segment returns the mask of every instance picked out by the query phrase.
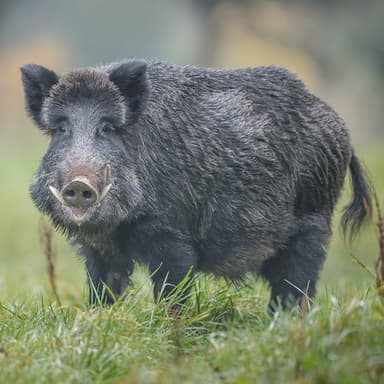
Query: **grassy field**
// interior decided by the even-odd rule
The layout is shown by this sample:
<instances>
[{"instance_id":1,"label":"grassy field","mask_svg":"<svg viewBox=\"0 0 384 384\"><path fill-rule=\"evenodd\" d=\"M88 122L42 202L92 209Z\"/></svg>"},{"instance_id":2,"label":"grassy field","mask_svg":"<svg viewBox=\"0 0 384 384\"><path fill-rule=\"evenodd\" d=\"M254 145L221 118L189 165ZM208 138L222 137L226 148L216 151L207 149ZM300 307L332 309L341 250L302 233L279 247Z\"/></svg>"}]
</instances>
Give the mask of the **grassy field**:
<instances>
[{"instance_id":1,"label":"grassy field","mask_svg":"<svg viewBox=\"0 0 384 384\"><path fill-rule=\"evenodd\" d=\"M86 304L85 272L81 262L58 234L54 238L56 253L57 279L60 305L53 296L49 286L45 260L39 239L38 226L41 219L28 197L28 186L45 144L18 147L14 144L0 146L0 160L3 167L0 211L0 382L27 383L85 383L92 382L165 383L384 383L384 302L375 294L375 278L354 261L354 256L372 270L378 251L374 225L368 226L352 246L344 242L338 230L338 212L335 218L334 235L319 286L319 292L307 317L301 318L294 313L280 313L273 319L267 313L268 287L261 281L249 279L245 287L237 288L210 277L201 277L184 312L177 321L171 317L165 303L153 304L147 273L139 269L134 276L135 284L129 291L127 299L109 308L89 309ZM384 164L382 150L378 147L358 148L358 152L368 167L380 196L384 196ZM339 207L349 199L347 190Z\"/></svg>"}]
</instances>

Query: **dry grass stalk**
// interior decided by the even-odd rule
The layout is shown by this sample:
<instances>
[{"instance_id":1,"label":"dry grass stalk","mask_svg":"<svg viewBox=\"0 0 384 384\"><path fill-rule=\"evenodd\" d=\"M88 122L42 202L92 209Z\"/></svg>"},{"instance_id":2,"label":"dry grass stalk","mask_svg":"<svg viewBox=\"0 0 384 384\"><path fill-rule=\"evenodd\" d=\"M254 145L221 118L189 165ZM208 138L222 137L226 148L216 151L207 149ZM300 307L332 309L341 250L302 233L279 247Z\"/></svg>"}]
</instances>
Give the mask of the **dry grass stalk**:
<instances>
[{"instance_id":1,"label":"dry grass stalk","mask_svg":"<svg viewBox=\"0 0 384 384\"><path fill-rule=\"evenodd\" d=\"M376 270L376 281L378 293L384 297L384 222L382 213L379 201L378 196L375 189L372 184L372 193L375 204L377 215L377 219L376 223L377 229L377 233L379 244L379 256L376 262L375 268Z\"/></svg>"},{"instance_id":2,"label":"dry grass stalk","mask_svg":"<svg viewBox=\"0 0 384 384\"><path fill-rule=\"evenodd\" d=\"M57 290L56 277L55 269L56 253L53 246L53 230L51 226L42 218L40 222L40 241L43 247L43 251L46 258L47 266L47 270L49 278L49 282L53 293L60 305L60 301Z\"/></svg>"},{"instance_id":3,"label":"dry grass stalk","mask_svg":"<svg viewBox=\"0 0 384 384\"><path fill-rule=\"evenodd\" d=\"M309 312L310 308L310 303L307 297L308 296L302 295L299 302L299 309L298 307L299 312L299 316L303 318L306 317Z\"/></svg>"}]
</instances>

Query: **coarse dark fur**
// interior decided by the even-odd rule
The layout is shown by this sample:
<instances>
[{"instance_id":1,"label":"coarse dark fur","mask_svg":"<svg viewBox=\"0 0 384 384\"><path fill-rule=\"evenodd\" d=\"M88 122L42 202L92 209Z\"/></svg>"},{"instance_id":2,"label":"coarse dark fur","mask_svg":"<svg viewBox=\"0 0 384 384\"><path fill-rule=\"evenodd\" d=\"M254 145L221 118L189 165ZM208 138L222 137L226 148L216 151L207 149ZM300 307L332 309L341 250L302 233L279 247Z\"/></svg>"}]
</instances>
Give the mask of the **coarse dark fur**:
<instances>
[{"instance_id":1,"label":"coarse dark fur","mask_svg":"<svg viewBox=\"0 0 384 384\"><path fill-rule=\"evenodd\" d=\"M346 209L343 220L344 228L356 232L366 217L371 206L370 193L357 158L353 153L345 124L331 108L309 92L297 77L285 69L272 66L231 70L217 70L189 66L179 67L160 62L128 60L100 67L75 70L60 77L41 66L25 65L22 70L27 110L37 125L52 138L31 188L32 199L40 210L50 216L54 224L78 245L86 263L92 285L100 293L105 282L117 297L125 290L135 262L146 264L152 274L155 298L159 298L161 288L166 280L165 295L191 271L203 271L235 280L240 279L248 272L257 273L266 278L272 287L271 307L281 300L284 305L299 300L303 291L313 297L331 233L331 216L350 166L355 198ZM103 184L103 171L108 164L110 168L112 188L100 205L89 207L80 226L75 223L72 209L60 203L48 190L49 184L61 191L65 182L83 173L95 179L95 186ZM104 300L111 303L112 297L108 293Z\"/></svg>"}]
</instances>

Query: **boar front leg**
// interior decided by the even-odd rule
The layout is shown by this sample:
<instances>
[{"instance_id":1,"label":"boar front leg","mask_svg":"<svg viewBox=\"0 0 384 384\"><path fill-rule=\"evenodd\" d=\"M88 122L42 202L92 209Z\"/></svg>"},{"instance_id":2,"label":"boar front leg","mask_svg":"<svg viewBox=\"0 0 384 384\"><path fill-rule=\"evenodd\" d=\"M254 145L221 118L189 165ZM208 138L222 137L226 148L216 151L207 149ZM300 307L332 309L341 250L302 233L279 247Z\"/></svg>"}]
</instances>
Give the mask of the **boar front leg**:
<instances>
[{"instance_id":1,"label":"boar front leg","mask_svg":"<svg viewBox=\"0 0 384 384\"><path fill-rule=\"evenodd\" d=\"M147 261L153 283L153 291L155 300L158 301L163 298L167 298L174 290L176 286L186 279L185 284L181 289L180 304L183 302L190 288L190 280L193 276L197 259L195 251L190 243L184 239L181 239L172 234L167 233L165 234L157 234L153 240L148 242L146 247Z\"/></svg>"},{"instance_id":2,"label":"boar front leg","mask_svg":"<svg viewBox=\"0 0 384 384\"><path fill-rule=\"evenodd\" d=\"M88 274L89 298L89 302L90 306L95 306L101 304L113 304L123 293L129 282L129 278L133 269L133 262L123 264L123 265L112 258L108 258L100 255L100 253L94 249L87 249L85 254L86 260L86 266Z\"/></svg>"}]
</instances>

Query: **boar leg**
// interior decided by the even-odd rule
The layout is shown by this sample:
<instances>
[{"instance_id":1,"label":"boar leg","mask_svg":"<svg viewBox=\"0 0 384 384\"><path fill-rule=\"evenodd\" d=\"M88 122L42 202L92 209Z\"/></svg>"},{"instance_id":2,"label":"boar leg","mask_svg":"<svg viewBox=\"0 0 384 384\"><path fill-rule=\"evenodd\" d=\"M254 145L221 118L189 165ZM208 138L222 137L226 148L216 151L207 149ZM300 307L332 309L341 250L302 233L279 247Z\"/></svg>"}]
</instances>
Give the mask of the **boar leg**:
<instances>
[{"instance_id":1,"label":"boar leg","mask_svg":"<svg viewBox=\"0 0 384 384\"><path fill-rule=\"evenodd\" d=\"M129 282L129 276L131 275L133 268L133 263L125 263L124 265L120 265L120 263L114 262L112 258L108 260L104 257L101 257L97 252L88 250L86 257L86 266L88 274L89 296L89 305L94 306L101 304L113 304L123 293Z\"/></svg>"},{"instance_id":2,"label":"boar leg","mask_svg":"<svg viewBox=\"0 0 384 384\"><path fill-rule=\"evenodd\" d=\"M318 278L326 253L326 248L331 232L328 218L315 214L313 215L306 215L299 219L296 226L297 230L290 238L287 246L277 252L275 256L265 261L262 267L261 274L267 279L271 286L271 296L269 304L270 309L273 313L281 302L282 308L288 308L293 306L299 304L304 294L310 298L314 296L316 292L316 285Z\"/></svg>"},{"instance_id":3,"label":"boar leg","mask_svg":"<svg viewBox=\"0 0 384 384\"><path fill-rule=\"evenodd\" d=\"M180 303L182 303L190 288L190 279L193 277L196 258L195 252L190 244L173 239L164 238L158 242L150 249L150 257L149 268L153 284L154 297L156 301L169 296L181 282L185 282L181 288Z\"/></svg>"}]
</instances>

